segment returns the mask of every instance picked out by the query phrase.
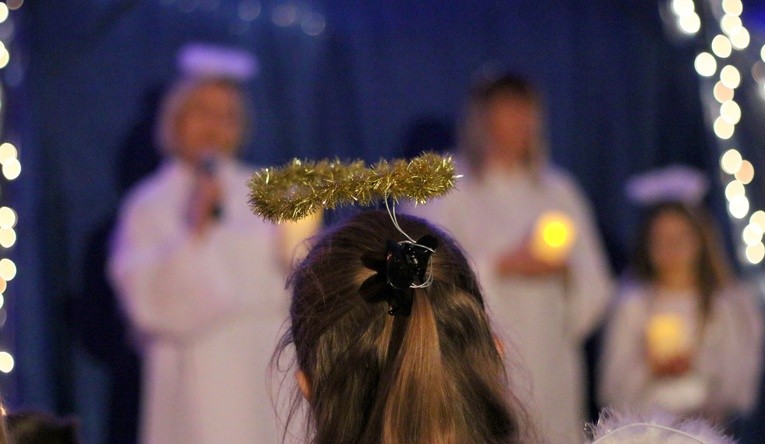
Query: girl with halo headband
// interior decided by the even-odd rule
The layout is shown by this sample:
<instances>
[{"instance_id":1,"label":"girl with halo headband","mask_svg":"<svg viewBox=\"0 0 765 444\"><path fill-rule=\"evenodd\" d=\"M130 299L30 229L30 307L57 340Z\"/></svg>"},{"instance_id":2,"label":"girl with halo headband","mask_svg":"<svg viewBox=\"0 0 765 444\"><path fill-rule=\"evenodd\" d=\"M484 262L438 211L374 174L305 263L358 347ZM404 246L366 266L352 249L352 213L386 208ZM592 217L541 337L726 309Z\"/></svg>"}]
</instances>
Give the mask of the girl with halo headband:
<instances>
[{"instance_id":1,"label":"girl with halo headband","mask_svg":"<svg viewBox=\"0 0 765 444\"><path fill-rule=\"evenodd\" d=\"M294 347L296 358L296 378L300 390L293 413L306 403L309 421L306 442L321 444L385 443L390 444L526 443L536 441L523 410L508 388L502 344L494 337L477 279L460 248L448 235L421 219L403 215L398 217L388 203L404 197L422 201L434 190L445 191L453 186L454 172L449 161L427 154L408 163L399 160L391 167L382 161L369 169L361 163L319 162L294 162L282 169L264 169L251 180L251 201L257 214L276 221L291 220L323 207L334 208L336 202L367 204L377 197L384 198L389 211L364 211L318 235L305 258L296 267L288 283L292 293L289 327L274 358L277 363L282 350ZM445 185L435 185L430 170L439 171Z\"/></svg>"},{"instance_id":2,"label":"girl with halo headband","mask_svg":"<svg viewBox=\"0 0 765 444\"><path fill-rule=\"evenodd\" d=\"M435 221L451 232L475 262L496 327L518 348L518 360L528 371L528 378L516 378L512 382L550 443L578 442L585 416L585 371L582 346L588 337L598 325L612 292L610 271L592 212L583 194L568 176L548 165L545 152L542 97L527 80L512 74L480 80L471 89L463 127L460 156L466 167L454 193L410 211Z\"/></svg>"},{"instance_id":3,"label":"girl with halo headband","mask_svg":"<svg viewBox=\"0 0 765 444\"><path fill-rule=\"evenodd\" d=\"M684 167L673 167L636 177L628 183L628 193L633 200L648 207L637 235L631 279L623 285L606 332L601 362L600 399L602 404L624 410L642 412L658 409L686 417L699 415L721 425L733 415L748 411L754 405L758 391L761 366L763 323L761 311L751 290L733 278L711 217L700 205L708 184L700 172Z\"/></svg>"}]
</instances>

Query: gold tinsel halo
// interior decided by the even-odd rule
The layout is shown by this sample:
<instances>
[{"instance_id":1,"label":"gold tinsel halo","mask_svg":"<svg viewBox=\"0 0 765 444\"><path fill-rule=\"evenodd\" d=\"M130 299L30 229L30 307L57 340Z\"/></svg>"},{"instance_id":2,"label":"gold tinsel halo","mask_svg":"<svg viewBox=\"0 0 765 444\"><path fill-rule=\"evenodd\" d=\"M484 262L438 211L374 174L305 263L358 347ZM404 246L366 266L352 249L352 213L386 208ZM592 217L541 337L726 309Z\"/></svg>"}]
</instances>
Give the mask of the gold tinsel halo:
<instances>
[{"instance_id":1,"label":"gold tinsel halo","mask_svg":"<svg viewBox=\"0 0 765 444\"><path fill-rule=\"evenodd\" d=\"M450 156L442 156L432 153L425 153L407 162L406 160L380 161L370 167L360 160L346 163L339 160L306 161L295 159L279 168L264 168L256 172L249 181L249 203L254 213L275 222L296 221L322 209L332 209L345 205L368 205L379 200L390 199L394 202L401 200L410 200L422 205L429 199L443 195L452 189L457 178L454 162Z\"/></svg>"}]
</instances>

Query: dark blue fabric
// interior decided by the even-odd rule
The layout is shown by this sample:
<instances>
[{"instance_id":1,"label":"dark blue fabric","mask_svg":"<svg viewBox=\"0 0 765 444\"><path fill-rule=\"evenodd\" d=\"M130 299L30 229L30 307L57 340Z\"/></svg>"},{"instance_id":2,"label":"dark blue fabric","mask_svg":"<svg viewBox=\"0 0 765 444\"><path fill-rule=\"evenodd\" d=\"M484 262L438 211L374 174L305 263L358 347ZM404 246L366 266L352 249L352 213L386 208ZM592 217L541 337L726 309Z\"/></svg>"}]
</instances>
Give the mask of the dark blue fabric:
<instances>
[{"instance_id":1,"label":"dark blue fabric","mask_svg":"<svg viewBox=\"0 0 765 444\"><path fill-rule=\"evenodd\" d=\"M156 97L175 74L175 52L189 41L208 41L248 48L260 59L260 75L246 86L257 109L256 135L243 156L256 164L282 162L294 156L378 159L400 155L418 141L417 130L449 145L466 89L476 71L487 64L523 72L540 84L548 103L551 159L574 175L592 200L616 271L624 267L637 214L623 195L624 178L652 167L681 161L704 169L717 184L717 151L705 126L693 60L697 50L692 42L677 45L667 40L655 1L631 0L608 2L595 0L425 1L318 0L301 5L327 17L327 29L317 37L307 36L298 26L278 27L270 21L271 11L283 2L264 0L260 17L249 23L236 18L239 0L103 0L35 1L25 2L21 24L26 71L24 84L12 92L15 100L23 102L22 157L24 172L19 184L19 275L13 308L18 357L13 404L74 412L83 418L86 443L106 442L110 430L130 442L130 424L108 425L111 406L134 416L135 404L125 392L108 400L110 391L138 386L133 380L138 373L114 299L102 277L105 237L125 189L157 164L150 133ZM721 221L726 221L718 185L710 200ZM129 376L120 376L118 369L132 365Z\"/></svg>"}]
</instances>

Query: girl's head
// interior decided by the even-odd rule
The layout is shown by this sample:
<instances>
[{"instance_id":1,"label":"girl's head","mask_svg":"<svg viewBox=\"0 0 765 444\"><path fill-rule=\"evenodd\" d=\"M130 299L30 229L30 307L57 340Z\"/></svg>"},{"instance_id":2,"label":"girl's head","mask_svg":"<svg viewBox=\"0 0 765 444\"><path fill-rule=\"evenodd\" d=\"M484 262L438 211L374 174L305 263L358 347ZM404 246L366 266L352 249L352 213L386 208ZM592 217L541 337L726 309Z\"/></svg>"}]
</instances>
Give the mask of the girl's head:
<instances>
[{"instance_id":1,"label":"girl's head","mask_svg":"<svg viewBox=\"0 0 765 444\"><path fill-rule=\"evenodd\" d=\"M484 80L474 85L470 92L466 116L462 131L462 148L472 168L481 173L486 167L497 167L503 169L522 168L535 171L543 159L543 109L541 96L531 83L518 75L507 74L490 80Z\"/></svg>"},{"instance_id":2,"label":"girl's head","mask_svg":"<svg viewBox=\"0 0 765 444\"><path fill-rule=\"evenodd\" d=\"M185 78L176 84L167 95L161 107L157 128L157 144L167 153L188 162L197 163L204 157L211 155L232 156L244 142L249 120L249 114L243 92L235 81L222 77Z\"/></svg>"},{"instance_id":3,"label":"girl's head","mask_svg":"<svg viewBox=\"0 0 765 444\"><path fill-rule=\"evenodd\" d=\"M692 208L684 204L675 202L666 202L654 206L648 211L637 238L634 265L636 277L647 282L660 283L665 277L681 274L690 275L698 289L708 296L725 284L729 276L727 264L723 257L723 251L710 216L700 208Z\"/></svg>"},{"instance_id":4,"label":"girl's head","mask_svg":"<svg viewBox=\"0 0 765 444\"><path fill-rule=\"evenodd\" d=\"M509 396L504 365L494 339L476 278L465 257L452 239L422 220L402 215L398 219L402 230L416 240L428 234L437 238L438 246L430 258L433 281L429 287L414 289L410 316L389 316L387 303L369 303L360 293L361 284L376 273L368 267L369 261L384 261L387 240L398 242L404 239L385 212L362 212L321 236L292 276L291 328L284 343L294 343L301 387L309 402L314 443L416 443L511 442L520 439L522 420Z\"/></svg>"}]
</instances>

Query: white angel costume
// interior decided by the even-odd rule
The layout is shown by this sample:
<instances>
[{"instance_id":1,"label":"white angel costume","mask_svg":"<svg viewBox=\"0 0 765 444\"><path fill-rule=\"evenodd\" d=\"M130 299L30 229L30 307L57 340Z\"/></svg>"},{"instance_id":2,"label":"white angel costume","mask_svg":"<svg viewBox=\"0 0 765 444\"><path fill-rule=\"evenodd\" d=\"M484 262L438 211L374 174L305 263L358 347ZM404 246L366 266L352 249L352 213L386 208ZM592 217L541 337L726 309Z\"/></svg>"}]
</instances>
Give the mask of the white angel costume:
<instances>
[{"instance_id":1,"label":"white angel costume","mask_svg":"<svg viewBox=\"0 0 765 444\"><path fill-rule=\"evenodd\" d=\"M288 305L273 226L253 215L247 207L247 183L252 171L233 160L222 160L216 172L222 188L222 215L202 238L190 234L184 217L194 178L193 168L177 161L169 161L154 175L134 189L121 211L110 260L110 273L124 308L140 338L143 349L145 379L141 439L143 444L272 443L280 442L280 434L271 400L267 370Z\"/></svg>"},{"instance_id":2,"label":"white angel costume","mask_svg":"<svg viewBox=\"0 0 765 444\"><path fill-rule=\"evenodd\" d=\"M704 323L699 316L698 297L694 291L678 292L661 291L645 285L627 287L620 297L606 332L601 367L599 394L603 405L631 411L646 412L658 409L681 415L702 414L709 419L724 420L729 414L751 410L756 400L760 378L763 331L762 315L753 292L742 286L731 286L714 294L710 315ZM648 344L647 329L651 321L659 316L672 316L679 320L689 339L693 357L691 369L683 375L658 377L652 374L647 357Z\"/></svg>"},{"instance_id":3,"label":"white angel costume","mask_svg":"<svg viewBox=\"0 0 765 444\"><path fill-rule=\"evenodd\" d=\"M582 349L583 342L599 323L612 293L612 282L601 241L588 203L569 177L548 168L536 177L530 173L507 174L487 172L482 180L466 177L457 181L457 189L444 197L411 211L441 225L451 233L473 261L497 332L506 340L511 379L516 393L532 415L532 419L546 441L554 444L580 442L583 434L585 403L585 371ZM573 221L577 234L567 259L567 273L532 277L497 275L495 267L501 255L526 243L539 218L550 211L563 212Z\"/></svg>"}]
</instances>

